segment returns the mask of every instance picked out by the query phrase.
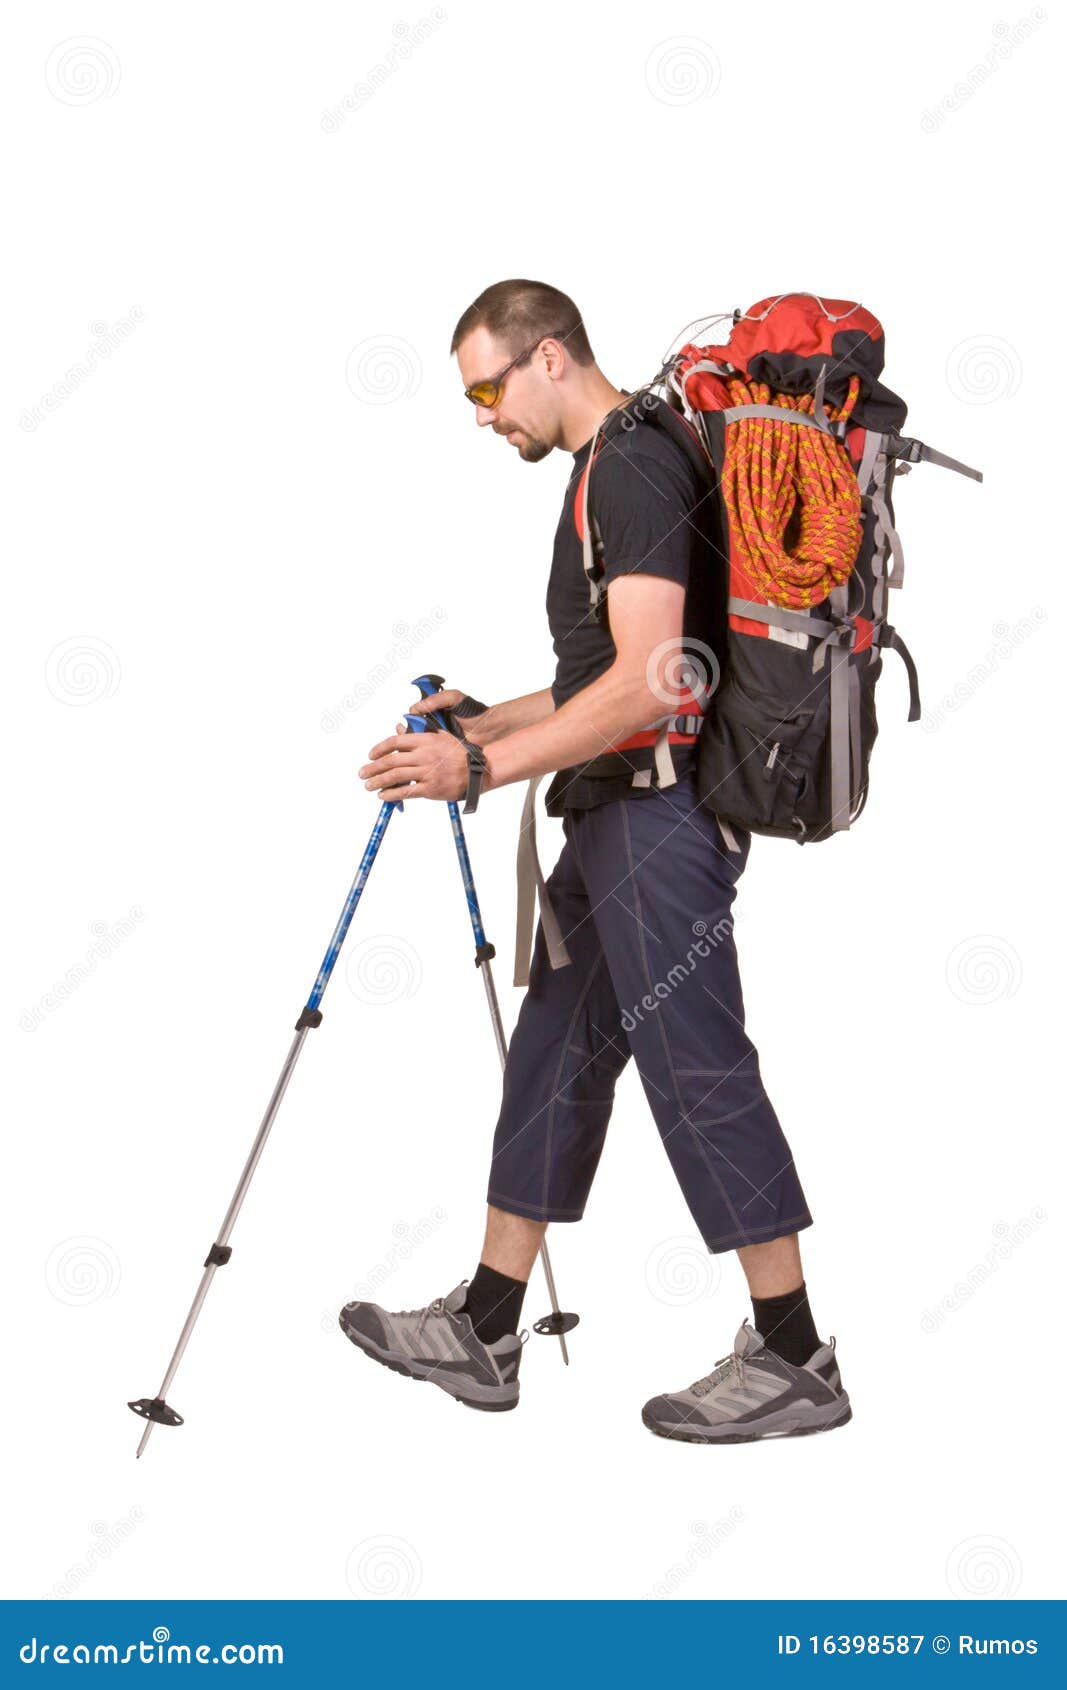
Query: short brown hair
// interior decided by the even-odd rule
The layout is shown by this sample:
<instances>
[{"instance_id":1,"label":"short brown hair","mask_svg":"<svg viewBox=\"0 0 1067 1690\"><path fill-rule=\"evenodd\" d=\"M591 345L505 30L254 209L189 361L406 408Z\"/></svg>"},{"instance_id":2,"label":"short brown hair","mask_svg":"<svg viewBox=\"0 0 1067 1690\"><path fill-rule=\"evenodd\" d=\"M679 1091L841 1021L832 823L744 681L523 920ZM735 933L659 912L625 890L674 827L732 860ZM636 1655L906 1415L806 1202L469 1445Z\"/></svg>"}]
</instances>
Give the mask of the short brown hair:
<instances>
[{"instance_id":1,"label":"short brown hair","mask_svg":"<svg viewBox=\"0 0 1067 1690\"><path fill-rule=\"evenodd\" d=\"M550 285L525 279L509 279L492 285L483 291L460 317L452 336L450 352L455 353L461 343L479 326L486 328L513 356L532 343L549 336L560 339L575 362L584 366L594 363L594 355L578 308L570 297Z\"/></svg>"}]
</instances>

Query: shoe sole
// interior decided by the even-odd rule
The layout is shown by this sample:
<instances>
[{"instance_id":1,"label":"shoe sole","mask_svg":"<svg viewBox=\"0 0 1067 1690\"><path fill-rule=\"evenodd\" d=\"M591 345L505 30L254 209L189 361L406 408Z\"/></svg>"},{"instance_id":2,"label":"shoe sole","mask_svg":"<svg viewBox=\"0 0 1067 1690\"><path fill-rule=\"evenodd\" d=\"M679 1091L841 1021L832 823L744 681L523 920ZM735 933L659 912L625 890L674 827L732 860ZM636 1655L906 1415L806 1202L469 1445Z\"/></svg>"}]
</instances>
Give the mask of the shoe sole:
<instances>
[{"instance_id":1,"label":"shoe sole","mask_svg":"<svg viewBox=\"0 0 1067 1690\"><path fill-rule=\"evenodd\" d=\"M725 1424L721 1430L709 1427L702 1431L685 1430L683 1426L672 1426L659 1422L642 1409L642 1423L657 1436L673 1441L684 1441L695 1444L733 1444L775 1440L791 1437L803 1437L837 1429L852 1420L851 1404L846 1403L844 1410L833 1419L817 1424L786 1426L763 1431L743 1429Z\"/></svg>"},{"instance_id":2,"label":"shoe sole","mask_svg":"<svg viewBox=\"0 0 1067 1690\"><path fill-rule=\"evenodd\" d=\"M439 1367L427 1366L424 1372L416 1371L422 1364L401 1357L394 1352L383 1350L364 1335L353 1329L340 1315L338 1323L348 1339L363 1353L383 1366L414 1381L432 1383L463 1405L484 1412L506 1412L518 1406L518 1384L514 1388L515 1394L508 1400L479 1400L462 1392ZM511 1388L507 1385L498 1387L486 1386L483 1390L506 1392Z\"/></svg>"}]
</instances>

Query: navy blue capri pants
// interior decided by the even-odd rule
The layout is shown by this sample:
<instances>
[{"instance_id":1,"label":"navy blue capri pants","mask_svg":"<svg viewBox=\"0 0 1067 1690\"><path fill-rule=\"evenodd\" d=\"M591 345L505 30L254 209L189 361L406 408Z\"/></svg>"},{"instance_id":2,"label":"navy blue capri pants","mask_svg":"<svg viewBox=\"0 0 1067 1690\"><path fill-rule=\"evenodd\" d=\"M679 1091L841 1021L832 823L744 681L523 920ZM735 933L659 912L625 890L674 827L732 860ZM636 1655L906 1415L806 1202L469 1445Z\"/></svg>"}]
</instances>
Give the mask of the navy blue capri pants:
<instances>
[{"instance_id":1,"label":"navy blue capri pants","mask_svg":"<svg viewBox=\"0 0 1067 1690\"><path fill-rule=\"evenodd\" d=\"M783 1130L761 1081L757 1051L747 1035L731 912L736 886L749 856L751 833L734 828L740 852L728 852L716 821L699 803L691 776L668 788L564 815L565 846L546 886L572 961L554 971L539 925L529 984L507 1057L501 1110L495 1132L488 1202L503 1210L547 1222L581 1219L606 1137L617 1078L632 1055L663 1144L691 1214L709 1250L720 1252L785 1236L812 1224Z\"/></svg>"}]
</instances>

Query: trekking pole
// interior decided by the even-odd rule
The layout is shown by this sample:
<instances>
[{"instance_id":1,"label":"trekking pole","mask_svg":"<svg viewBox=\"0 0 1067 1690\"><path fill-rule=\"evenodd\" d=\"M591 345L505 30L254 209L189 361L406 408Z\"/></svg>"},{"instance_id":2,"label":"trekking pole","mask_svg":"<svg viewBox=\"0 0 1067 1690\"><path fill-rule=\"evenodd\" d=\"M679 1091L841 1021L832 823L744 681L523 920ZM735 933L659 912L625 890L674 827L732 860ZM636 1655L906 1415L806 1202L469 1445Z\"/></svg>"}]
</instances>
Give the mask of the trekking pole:
<instances>
[{"instance_id":1,"label":"trekking pole","mask_svg":"<svg viewBox=\"0 0 1067 1690\"><path fill-rule=\"evenodd\" d=\"M147 1422L135 1455L140 1459L155 1424L181 1426L184 1420L165 1400L200 1313L217 1268L227 1264L233 1252L228 1242L309 1030L320 1025L323 1014L318 1007L330 979L358 903L394 811L404 807L401 802L387 802L382 805L310 995L295 1026L295 1035L220 1229L204 1263L204 1271L157 1396L128 1402L129 1408ZM409 725L420 721L418 717L408 717Z\"/></svg>"},{"instance_id":2,"label":"trekking pole","mask_svg":"<svg viewBox=\"0 0 1067 1690\"><path fill-rule=\"evenodd\" d=\"M496 949L486 938L458 803L449 801L447 806L476 947L475 962L483 981L492 1025L502 1070L507 1060L507 1044L491 966ZM534 1331L540 1335L558 1336L565 1365L570 1365L565 1334L580 1323L578 1314L561 1312L547 1244L543 1237L539 1253L553 1313L534 1322ZM424 699L443 689L444 677L423 674L412 682ZM431 714L438 729L457 736L450 712L436 711ZM427 729L427 718L423 716L407 716L408 724L419 723L418 731Z\"/></svg>"}]
</instances>

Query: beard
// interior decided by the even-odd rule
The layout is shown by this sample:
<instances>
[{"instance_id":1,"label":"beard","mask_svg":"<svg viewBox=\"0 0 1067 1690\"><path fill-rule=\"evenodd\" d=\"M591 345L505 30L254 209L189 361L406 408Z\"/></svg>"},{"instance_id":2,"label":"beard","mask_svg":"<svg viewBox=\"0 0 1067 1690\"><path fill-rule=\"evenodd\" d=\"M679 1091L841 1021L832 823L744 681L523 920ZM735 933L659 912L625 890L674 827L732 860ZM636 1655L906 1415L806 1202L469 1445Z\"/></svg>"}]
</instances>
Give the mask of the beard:
<instances>
[{"instance_id":1,"label":"beard","mask_svg":"<svg viewBox=\"0 0 1067 1690\"><path fill-rule=\"evenodd\" d=\"M515 448L524 462L535 463L543 460L552 450L551 445L513 424L494 425L495 432L503 436L513 432L520 436Z\"/></svg>"}]
</instances>

